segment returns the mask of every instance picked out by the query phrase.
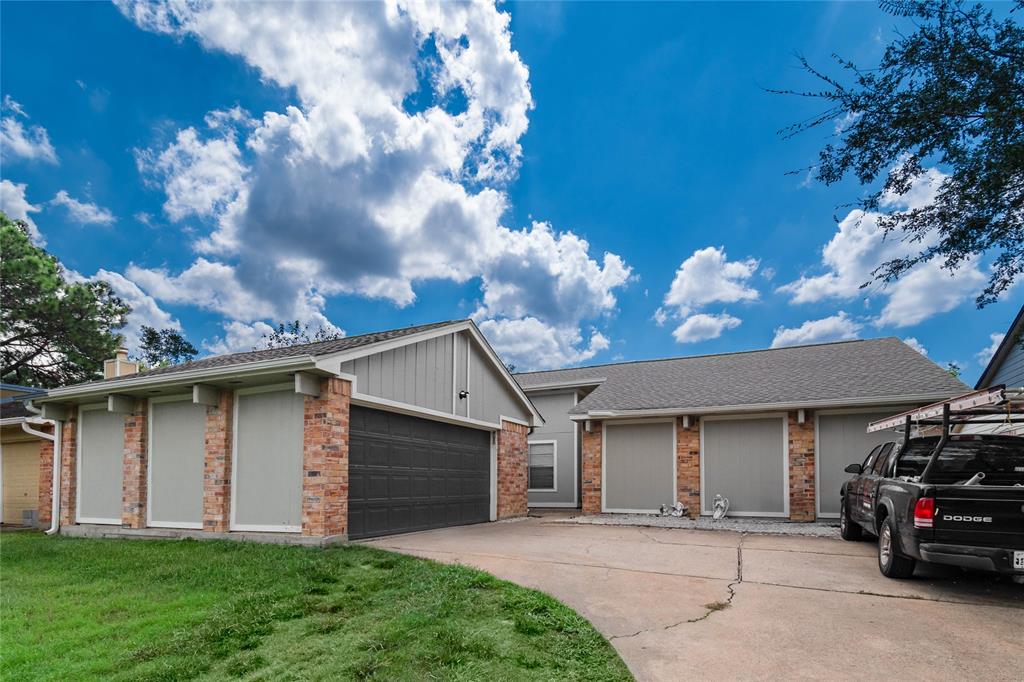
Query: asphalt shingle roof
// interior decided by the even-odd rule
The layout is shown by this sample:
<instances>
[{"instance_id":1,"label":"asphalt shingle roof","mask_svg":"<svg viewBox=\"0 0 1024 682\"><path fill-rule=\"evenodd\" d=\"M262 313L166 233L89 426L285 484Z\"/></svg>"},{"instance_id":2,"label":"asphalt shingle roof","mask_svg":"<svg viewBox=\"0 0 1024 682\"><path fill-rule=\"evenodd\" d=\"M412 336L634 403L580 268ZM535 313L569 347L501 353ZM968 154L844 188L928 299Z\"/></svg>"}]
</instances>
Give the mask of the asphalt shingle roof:
<instances>
[{"instance_id":1,"label":"asphalt shingle roof","mask_svg":"<svg viewBox=\"0 0 1024 682\"><path fill-rule=\"evenodd\" d=\"M744 352L624 363L519 374L514 376L524 389L554 383L605 380L569 412L577 414L608 410L712 408L764 404L790 404L944 394L951 396L969 391L968 387L931 361L896 338L890 337Z\"/></svg>"},{"instance_id":2,"label":"asphalt shingle roof","mask_svg":"<svg viewBox=\"0 0 1024 682\"><path fill-rule=\"evenodd\" d=\"M147 377L173 374L177 372L221 368L261 361L306 356L319 356L357 348L395 339L412 334L459 323L466 320L449 320L435 323L345 337L338 339L291 346L213 356L175 365L145 370L130 376L134 377ZM117 379L116 377L88 383L100 383Z\"/></svg>"}]
</instances>

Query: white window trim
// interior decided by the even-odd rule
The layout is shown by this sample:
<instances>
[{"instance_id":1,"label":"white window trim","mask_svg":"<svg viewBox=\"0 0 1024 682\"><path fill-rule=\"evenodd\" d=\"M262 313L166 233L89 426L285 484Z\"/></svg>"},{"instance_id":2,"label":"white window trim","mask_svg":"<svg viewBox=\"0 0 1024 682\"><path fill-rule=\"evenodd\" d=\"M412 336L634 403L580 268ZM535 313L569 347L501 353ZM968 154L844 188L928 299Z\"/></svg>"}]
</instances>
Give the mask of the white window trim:
<instances>
[{"instance_id":1,"label":"white window trim","mask_svg":"<svg viewBox=\"0 0 1024 682\"><path fill-rule=\"evenodd\" d=\"M82 460L82 419L84 411L99 410L107 411L107 402L84 404L79 406L78 411L76 442L76 483L75 522L80 523L110 525L116 525L121 526L122 518L82 517L81 512L81 493L82 489L81 482ZM123 493L123 477L120 485ZM59 475L58 471L53 475Z\"/></svg>"},{"instance_id":2,"label":"white window trim","mask_svg":"<svg viewBox=\"0 0 1024 682\"><path fill-rule=\"evenodd\" d=\"M822 513L820 502L822 498L820 483L820 459L818 455L820 442L819 429L819 416L836 416L889 411L889 406L881 405L881 406L852 409L837 409L816 411L814 415L815 475L815 512L817 518L831 518L836 519L840 517L840 513ZM914 408L912 406L896 406L892 407L894 415Z\"/></svg>"},{"instance_id":3,"label":"white window trim","mask_svg":"<svg viewBox=\"0 0 1024 682\"><path fill-rule=\"evenodd\" d=\"M742 421L777 418L782 420L782 455L784 490L784 512L746 512L732 511L728 512L728 516L741 517L790 518L790 485L789 472L790 466L788 428L788 412L783 412L750 414L702 416L699 425L700 447L700 516L712 516L714 512L705 512L704 507L705 498L710 504L713 498L709 497L705 483L705 431L704 424L708 421Z\"/></svg>"},{"instance_id":4,"label":"white window trim","mask_svg":"<svg viewBox=\"0 0 1024 682\"><path fill-rule=\"evenodd\" d=\"M673 491L672 498L673 505L678 503L678 459L676 455L678 448L678 430L675 417L670 418L650 419L626 419L606 420L601 422L601 505L602 513L616 513L645 514L660 513L660 509L642 509L608 508L606 502L607 482L606 478L607 468L606 464L607 430L609 423L613 426L620 425L670 423L672 427L672 446L670 454L672 462L672 487Z\"/></svg>"},{"instance_id":5,"label":"white window trim","mask_svg":"<svg viewBox=\"0 0 1024 682\"><path fill-rule=\"evenodd\" d=\"M203 526L202 518L197 522L173 521L154 521L152 517L152 499L153 495L152 470L153 452L152 448L154 428L153 411L153 404L176 402L192 401L192 393L179 395L154 397L147 400L147 459L146 463L147 473L146 502L146 526L157 528L171 528L201 530ZM203 409L205 418L205 406L199 405ZM203 485L202 479L199 485Z\"/></svg>"},{"instance_id":6,"label":"white window trim","mask_svg":"<svg viewBox=\"0 0 1024 682\"><path fill-rule=\"evenodd\" d=\"M301 525L277 525L237 524L236 519L236 503L237 445L239 403L238 396L281 391L289 391L294 392L294 383L283 383L263 386L236 389L233 396L232 433L231 479L229 531L252 532L301 533Z\"/></svg>"},{"instance_id":7,"label":"white window trim","mask_svg":"<svg viewBox=\"0 0 1024 682\"><path fill-rule=\"evenodd\" d=\"M528 481L529 479L530 459L529 446L551 444L553 449L553 487L537 489L535 488L528 488L527 492L544 493L558 493L558 445L557 440L551 439L542 439L528 440L527 464L528 474Z\"/></svg>"}]
</instances>

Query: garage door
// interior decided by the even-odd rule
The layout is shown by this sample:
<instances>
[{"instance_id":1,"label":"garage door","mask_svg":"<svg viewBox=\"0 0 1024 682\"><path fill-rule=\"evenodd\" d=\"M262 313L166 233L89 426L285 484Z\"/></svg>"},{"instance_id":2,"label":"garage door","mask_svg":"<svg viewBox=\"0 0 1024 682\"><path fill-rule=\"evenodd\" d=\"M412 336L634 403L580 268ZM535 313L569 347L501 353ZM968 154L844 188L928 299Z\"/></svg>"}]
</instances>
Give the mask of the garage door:
<instances>
[{"instance_id":1,"label":"garage door","mask_svg":"<svg viewBox=\"0 0 1024 682\"><path fill-rule=\"evenodd\" d=\"M604 511L637 512L657 511L662 505L672 505L675 500L674 451L674 422L664 422L625 424L609 424L605 427L604 462Z\"/></svg>"},{"instance_id":2,"label":"garage door","mask_svg":"<svg viewBox=\"0 0 1024 682\"><path fill-rule=\"evenodd\" d=\"M349 508L349 535L352 539L489 521L490 508L490 432L357 406L352 406L350 415Z\"/></svg>"},{"instance_id":3,"label":"garage door","mask_svg":"<svg viewBox=\"0 0 1024 682\"><path fill-rule=\"evenodd\" d=\"M784 516L787 512L787 474L784 435L784 417L768 417L748 419L702 419L703 439L701 462L703 472L702 499L702 513L712 514L714 495L719 494L729 499L729 514L757 516Z\"/></svg>"},{"instance_id":4,"label":"garage door","mask_svg":"<svg viewBox=\"0 0 1024 682\"><path fill-rule=\"evenodd\" d=\"M34 441L6 443L2 447L2 486L3 522L9 524L21 524L37 510L39 493L40 441Z\"/></svg>"},{"instance_id":5,"label":"garage door","mask_svg":"<svg viewBox=\"0 0 1024 682\"><path fill-rule=\"evenodd\" d=\"M80 412L80 433L78 468L78 501L77 520L82 523L111 524L120 525L122 510L124 440L125 415L107 411L106 405L83 407Z\"/></svg>"},{"instance_id":6,"label":"garage door","mask_svg":"<svg viewBox=\"0 0 1024 682\"><path fill-rule=\"evenodd\" d=\"M895 410L873 413L818 415L818 488L817 495L819 515L838 517L839 509L839 492L842 484L851 476L843 471L848 464L862 462L866 456L877 444L894 440L893 432L866 433L866 427L869 422L890 416L901 411Z\"/></svg>"},{"instance_id":7,"label":"garage door","mask_svg":"<svg viewBox=\"0 0 1024 682\"><path fill-rule=\"evenodd\" d=\"M155 400L151 404L148 514L149 526L202 529L206 408L202 405L194 404L189 396L183 399Z\"/></svg>"}]
</instances>

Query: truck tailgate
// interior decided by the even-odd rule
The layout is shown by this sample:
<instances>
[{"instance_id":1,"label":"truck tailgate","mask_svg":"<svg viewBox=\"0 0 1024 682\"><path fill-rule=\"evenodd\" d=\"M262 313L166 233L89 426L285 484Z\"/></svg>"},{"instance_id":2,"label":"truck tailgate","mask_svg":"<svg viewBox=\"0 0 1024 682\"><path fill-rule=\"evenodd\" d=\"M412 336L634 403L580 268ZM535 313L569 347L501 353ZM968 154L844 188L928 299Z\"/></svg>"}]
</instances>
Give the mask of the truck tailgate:
<instances>
[{"instance_id":1,"label":"truck tailgate","mask_svg":"<svg viewBox=\"0 0 1024 682\"><path fill-rule=\"evenodd\" d=\"M934 541L940 543L1024 550L1024 487L935 485L936 511L934 521Z\"/></svg>"}]
</instances>

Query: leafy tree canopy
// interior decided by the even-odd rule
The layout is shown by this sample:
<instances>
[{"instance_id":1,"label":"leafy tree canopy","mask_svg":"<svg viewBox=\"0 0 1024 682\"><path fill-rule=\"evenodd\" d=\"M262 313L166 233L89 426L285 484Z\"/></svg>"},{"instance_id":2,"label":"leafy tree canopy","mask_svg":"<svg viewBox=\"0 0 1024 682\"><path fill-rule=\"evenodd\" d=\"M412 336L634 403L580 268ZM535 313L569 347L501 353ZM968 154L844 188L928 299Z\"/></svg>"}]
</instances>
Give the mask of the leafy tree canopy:
<instances>
[{"instance_id":1,"label":"leafy tree canopy","mask_svg":"<svg viewBox=\"0 0 1024 682\"><path fill-rule=\"evenodd\" d=\"M197 349L176 330L168 328L160 330L144 325L141 329L141 340L138 357L147 367L158 367L182 363L192 360L198 353Z\"/></svg>"},{"instance_id":2,"label":"leafy tree canopy","mask_svg":"<svg viewBox=\"0 0 1024 682\"><path fill-rule=\"evenodd\" d=\"M279 323L271 333L262 335L260 344L253 347L253 350L284 347L331 340L342 338L344 334L337 331L331 331L323 327L318 328L314 333L310 335L310 324L303 325L296 319L295 321L286 323Z\"/></svg>"},{"instance_id":3,"label":"leafy tree canopy","mask_svg":"<svg viewBox=\"0 0 1024 682\"><path fill-rule=\"evenodd\" d=\"M891 42L877 68L866 69L835 56L844 77L830 77L801 58L803 68L826 85L822 91L774 91L825 100L829 106L820 114L781 131L787 137L841 120L838 141L824 146L814 171L818 180L830 185L851 174L862 184L876 186L876 180L884 177L884 184L859 203L866 210L877 210L883 196L902 195L933 165L946 174L932 205L884 215L880 222L887 235L894 232L921 247L915 254L883 263L873 272L877 279L891 283L917 264L938 257L946 269L954 270L978 254L990 253L995 256L988 285L975 301L981 307L996 300L1024 269L1024 28L1016 19L1024 1L1017 0L1008 18L997 19L989 9L952 0L882 2L882 9L894 15L914 18L916 30Z\"/></svg>"},{"instance_id":4,"label":"leafy tree canopy","mask_svg":"<svg viewBox=\"0 0 1024 682\"><path fill-rule=\"evenodd\" d=\"M103 282L68 282L56 258L30 242L27 225L22 221L14 221L0 211L0 346L0 371L4 382L47 388L94 379L101 376L103 361L113 355L120 342L116 329L123 327L130 308Z\"/></svg>"}]
</instances>

